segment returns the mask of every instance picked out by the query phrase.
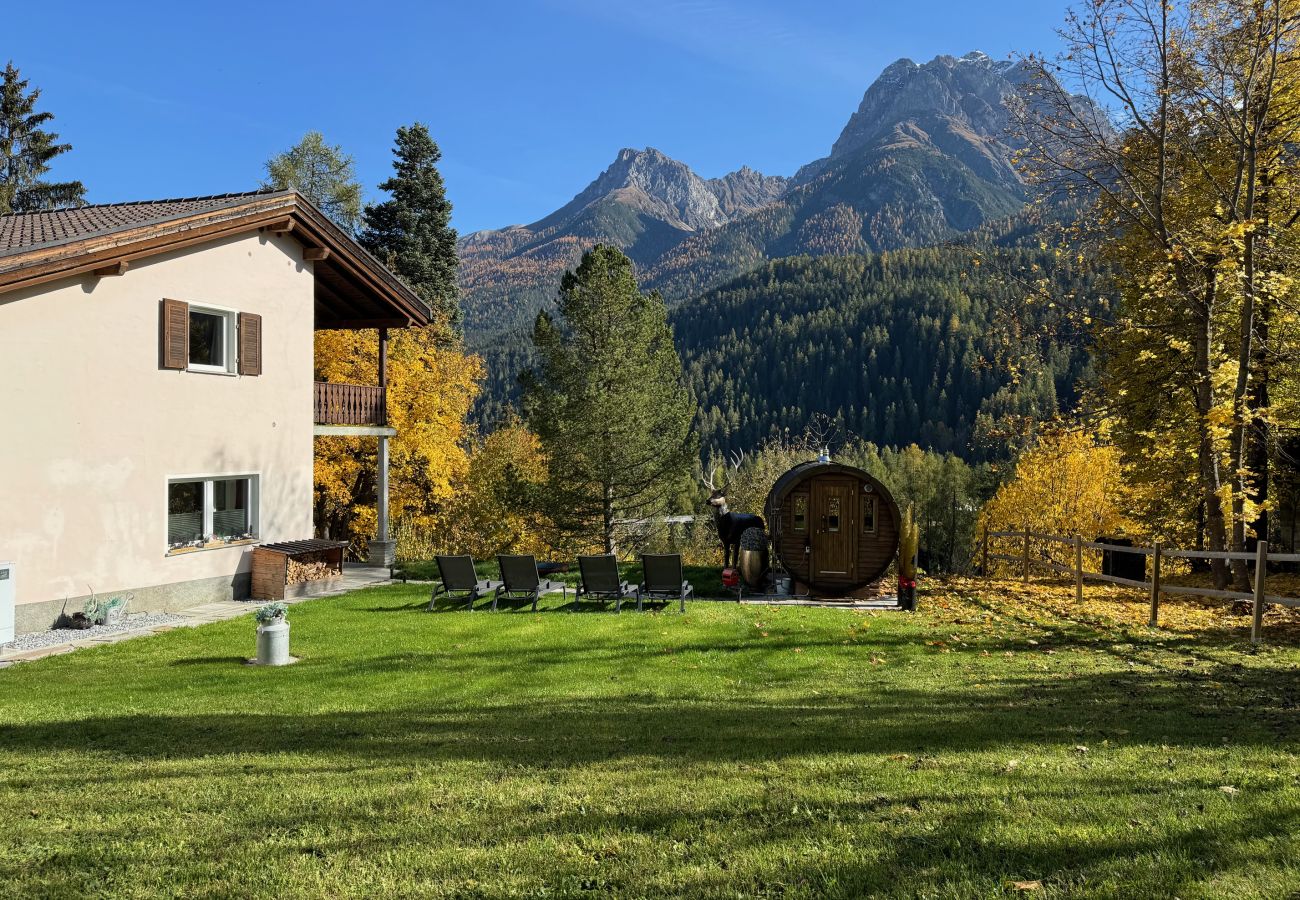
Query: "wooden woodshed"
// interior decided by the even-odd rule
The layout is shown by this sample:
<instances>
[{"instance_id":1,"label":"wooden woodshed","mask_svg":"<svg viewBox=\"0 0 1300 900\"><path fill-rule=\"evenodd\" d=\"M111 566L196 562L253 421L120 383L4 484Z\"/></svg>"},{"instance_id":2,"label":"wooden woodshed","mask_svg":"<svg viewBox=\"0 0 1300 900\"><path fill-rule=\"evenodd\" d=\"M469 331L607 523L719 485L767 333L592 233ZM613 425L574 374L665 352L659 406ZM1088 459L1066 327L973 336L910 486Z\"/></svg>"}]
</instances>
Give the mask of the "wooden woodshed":
<instances>
[{"instance_id":1,"label":"wooden woodshed","mask_svg":"<svg viewBox=\"0 0 1300 900\"><path fill-rule=\"evenodd\" d=\"M861 593L884 575L897 555L901 517L896 503L886 488L866 471L822 459L797 465L777 479L768 497L765 512L775 555L793 579L795 592L824 597L849 597Z\"/></svg>"}]
</instances>

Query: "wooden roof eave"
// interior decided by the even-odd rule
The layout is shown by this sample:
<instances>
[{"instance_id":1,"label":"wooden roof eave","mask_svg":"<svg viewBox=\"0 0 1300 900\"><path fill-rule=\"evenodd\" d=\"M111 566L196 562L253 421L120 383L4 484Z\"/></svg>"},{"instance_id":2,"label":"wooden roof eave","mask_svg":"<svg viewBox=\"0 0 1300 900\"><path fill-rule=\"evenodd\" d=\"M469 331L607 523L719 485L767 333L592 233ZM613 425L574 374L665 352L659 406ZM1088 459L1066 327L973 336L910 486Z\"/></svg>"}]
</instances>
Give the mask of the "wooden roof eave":
<instances>
[{"instance_id":1,"label":"wooden roof eave","mask_svg":"<svg viewBox=\"0 0 1300 900\"><path fill-rule=\"evenodd\" d=\"M0 294L83 275L190 246L263 229L271 229L292 235L305 245L329 249L328 264L343 271L357 286L378 298L394 312L392 318L379 320L391 327L429 324L432 317L430 309L406 286L332 222L293 193L273 195L228 208L186 216L0 257ZM284 228L286 218L293 226Z\"/></svg>"}]
</instances>

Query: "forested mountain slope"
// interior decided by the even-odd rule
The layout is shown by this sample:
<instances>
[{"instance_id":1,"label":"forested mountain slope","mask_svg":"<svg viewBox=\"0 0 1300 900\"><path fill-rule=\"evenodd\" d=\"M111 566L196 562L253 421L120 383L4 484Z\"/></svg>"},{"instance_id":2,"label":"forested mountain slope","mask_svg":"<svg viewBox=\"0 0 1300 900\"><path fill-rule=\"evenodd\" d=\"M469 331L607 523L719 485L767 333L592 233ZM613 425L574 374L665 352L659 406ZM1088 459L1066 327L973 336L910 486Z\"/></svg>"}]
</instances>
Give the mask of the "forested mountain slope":
<instances>
[{"instance_id":1,"label":"forested mountain slope","mask_svg":"<svg viewBox=\"0 0 1300 900\"><path fill-rule=\"evenodd\" d=\"M1088 378L1088 357L1081 337L1058 339L1072 331L1050 307L1025 304L1015 276L1038 267L1049 274L1059 294L1098 297L1103 285L1093 270L1064 262L1052 253L1020 240L1004 246L987 238L1021 234L1025 225L1015 220L981 231L980 250L956 245L837 257L797 257L773 261L673 309L672 325L690 384L698 399L701 444L707 448L745 448L788 428L795 435L818 413L834 419L843 431L883 445L915 443L975 459L996 457L1005 449L1003 432L1018 418L1045 418L1076 403L1079 382ZM515 377L531 358L528 337L523 332L493 344L482 412L488 422L500 418L515 392Z\"/></svg>"},{"instance_id":2,"label":"forested mountain slope","mask_svg":"<svg viewBox=\"0 0 1300 900\"><path fill-rule=\"evenodd\" d=\"M1083 344L1034 339L1007 347L1007 317L1019 317L1022 334L1032 334L1057 315L1051 308L1022 305L1019 291L1003 273L1041 266L1062 291L1093 295L1093 277L1039 249L1004 248L982 266L973 265L973 251L959 247L940 247L841 257L794 258L775 261L677 308L672 319L690 383L698 398L701 443L708 448L748 447L787 428L796 435L818 413L833 418L843 431L883 445L917 444L974 458L997 456L1002 449L1000 431L1010 417L1046 418L1075 402L1078 383L1087 376L1088 358ZM1034 360L1013 376L1008 357Z\"/></svg>"}]
</instances>

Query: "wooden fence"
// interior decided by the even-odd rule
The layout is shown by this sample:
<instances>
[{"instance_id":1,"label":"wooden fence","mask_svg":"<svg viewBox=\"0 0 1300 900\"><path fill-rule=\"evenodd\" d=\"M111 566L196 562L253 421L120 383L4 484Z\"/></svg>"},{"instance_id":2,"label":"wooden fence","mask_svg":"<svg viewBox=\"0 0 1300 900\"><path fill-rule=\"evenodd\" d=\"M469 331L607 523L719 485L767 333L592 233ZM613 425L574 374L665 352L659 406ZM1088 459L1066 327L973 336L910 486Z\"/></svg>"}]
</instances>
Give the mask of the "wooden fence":
<instances>
[{"instance_id":1,"label":"wooden fence","mask_svg":"<svg viewBox=\"0 0 1300 900\"><path fill-rule=\"evenodd\" d=\"M1253 614L1251 641L1256 644L1261 642L1264 608L1269 603L1300 608L1300 599L1266 594L1265 582L1268 563L1300 563L1300 553L1270 554L1267 541L1259 540L1255 553L1239 552L1188 550L1165 548L1157 541L1153 547L1135 547L1084 540L1079 536L1068 537L1024 531L986 531L981 538L981 573L987 576L990 561L1001 561L1019 564L1023 581L1028 583L1033 565L1073 576L1076 599L1082 601L1084 580L1102 581L1147 590L1150 600L1150 626L1155 627L1158 623L1161 594L1193 595L1221 599L1251 601ZM1242 560L1254 562L1253 592L1169 584L1162 581L1162 562L1168 558ZM1085 570L1083 561L1084 549L1134 554L1150 558L1150 577L1141 581ZM1067 545L1073 548L1073 565L1065 565L1048 558L1034 558L1031 549L1034 541ZM994 539L1016 539L1021 550L1016 554L990 552L990 541Z\"/></svg>"}]
</instances>

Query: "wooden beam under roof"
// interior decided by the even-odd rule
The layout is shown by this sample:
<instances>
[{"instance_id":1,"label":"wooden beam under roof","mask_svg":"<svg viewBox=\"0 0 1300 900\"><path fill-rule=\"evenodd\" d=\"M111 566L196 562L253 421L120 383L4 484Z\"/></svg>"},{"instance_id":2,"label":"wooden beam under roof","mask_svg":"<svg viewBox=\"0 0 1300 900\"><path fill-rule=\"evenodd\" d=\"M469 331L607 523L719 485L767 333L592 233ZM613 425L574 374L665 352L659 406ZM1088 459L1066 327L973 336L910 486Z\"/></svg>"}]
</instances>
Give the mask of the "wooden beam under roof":
<instances>
[{"instance_id":1,"label":"wooden beam under roof","mask_svg":"<svg viewBox=\"0 0 1300 900\"><path fill-rule=\"evenodd\" d=\"M121 276L128 270L130 265L129 261L122 259L111 264L94 269L92 274L97 278L117 276Z\"/></svg>"},{"instance_id":2,"label":"wooden beam under roof","mask_svg":"<svg viewBox=\"0 0 1300 900\"><path fill-rule=\"evenodd\" d=\"M410 327L414 324L408 319L389 319L378 318L374 319L361 319L330 321L329 329L350 330L380 328L405 328Z\"/></svg>"},{"instance_id":3,"label":"wooden beam under roof","mask_svg":"<svg viewBox=\"0 0 1300 900\"><path fill-rule=\"evenodd\" d=\"M303 254L304 261L323 261L329 259L331 254L329 248L319 247L304 247Z\"/></svg>"},{"instance_id":4,"label":"wooden beam under roof","mask_svg":"<svg viewBox=\"0 0 1300 900\"><path fill-rule=\"evenodd\" d=\"M316 298L319 304L332 312L335 318L346 319L366 319L375 317L372 309L364 308L334 289L328 282L317 275L315 282Z\"/></svg>"}]
</instances>

